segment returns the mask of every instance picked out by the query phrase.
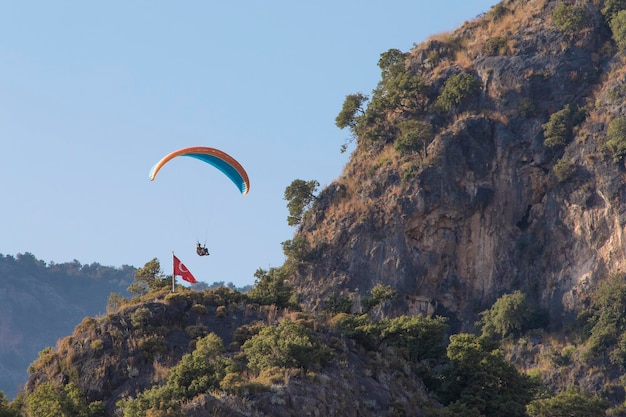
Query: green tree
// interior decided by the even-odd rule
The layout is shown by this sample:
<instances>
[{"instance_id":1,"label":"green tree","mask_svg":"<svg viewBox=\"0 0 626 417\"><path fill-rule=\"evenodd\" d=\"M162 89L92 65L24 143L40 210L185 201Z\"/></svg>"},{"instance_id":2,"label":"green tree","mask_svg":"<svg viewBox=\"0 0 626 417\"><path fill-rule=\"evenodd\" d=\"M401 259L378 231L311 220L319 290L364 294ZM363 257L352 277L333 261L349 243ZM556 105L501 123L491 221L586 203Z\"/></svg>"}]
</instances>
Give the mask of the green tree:
<instances>
[{"instance_id":1,"label":"green tree","mask_svg":"<svg viewBox=\"0 0 626 417\"><path fill-rule=\"evenodd\" d=\"M588 337L588 351L590 355L599 355L607 353L615 358L621 357L620 352L612 352L618 344L621 335L626 332L626 281L622 275L613 275L608 280L601 282L591 295L589 307L582 311L579 317L581 321L585 323Z\"/></svg>"},{"instance_id":2,"label":"green tree","mask_svg":"<svg viewBox=\"0 0 626 417\"><path fill-rule=\"evenodd\" d=\"M533 385L529 377L518 372L513 365L506 361L494 342L487 338L462 333L451 336L447 351L449 363L442 372L442 383L438 393L443 403L453 411L463 411L467 415L472 415L488 417L526 417L525 408L532 398Z\"/></svg>"},{"instance_id":3,"label":"green tree","mask_svg":"<svg viewBox=\"0 0 626 417\"><path fill-rule=\"evenodd\" d=\"M117 313L126 300L125 298L118 293L114 292L112 292L109 296L107 302L106 310L108 314L110 314Z\"/></svg>"},{"instance_id":4,"label":"green tree","mask_svg":"<svg viewBox=\"0 0 626 417\"><path fill-rule=\"evenodd\" d=\"M442 92L437 99L437 106L444 111L449 111L474 95L480 90L481 84L479 80L474 75L466 73L452 75L445 83Z\"/></svg>"},{"instance_id":5,"label":"green tree","mask_svg":"<svg viewBox=\"0 0 626 417\"><path fill-rule=\"evenodd\" d=\"M336 118L335 121L336 126L340 129L349 128L354 132L359 120L359 117L363 115L365 111L363 104L368 100L368 96L361 93L347 95L346 97L341 111Z\"/></svg>"},{"instance_id":6,"label":"green tree","mask_svg":"<svg viewBox=\"0 0 626 417\"><path fill-rule=\"evenodd\" d=\"M577 386L572 386L566 390L550 398L534 400L527 407L527 412L529 417L603 417L608 404L598 396L590 393L581 393Z\"/></svg>"},{"instance_id":7,"label":"green tree","mask_svg":"<svg viewBox=\"0 0 626 417\"><path fill-rule=\"evenodd\" d=\"M288 201L287 207L289 211L289 215L287 219L288 225L292 226L300 224L304 213L316 198L315 193L319 184L319 182L315 180L307 181L296 179L285 189L284 195L284 199Z\"/></svg>"},{"instance_id":8,"label":"green tree","mask_svg":"<svg viewBox=\"0 0 626 417\"><path fill-rule=\"evenodd\" d=\"M104 409L101 402L96 402L88 404L75 384L71 383L64 386L59 386L51 382L45 382L37 386L33 392L26 396L24 403L24 410L27 416L48 417L97 417L104 416Z\"/></svg>"},{"instance_id":9,"label":"green tree","mask_svg":"<svg viewBox=\"0 0 626 417\"><path fill-rule=\"evenodd\" d=\"M371 290L371 297L362 299L362 303L367 310L369 310L385 301L393 299L397 295L397 291L392 287L388 285L376 284Z\"/></svg>"},{"instance_id":10,"label":"green tree","mask_svg":"<svg viewBox=\"0 0 626 417\"><path fill-rule=\"evenodd\" d=\"M552 114L547 122L542 125L544 136L544 143L547 147L554 148L564 147L572 135L572 128L584 120L585 116L585 112L580 109L575 105L569 104L564 107L563 109Z\"/></svg>"},{"instance_id":11,"label":"green tree","mask_svg":"<svg viewBox=\"0 0 626 417\"><path fill-rule=\"evenodd\" d=\"M619 12L626 9L626 0L606 0L603 8L601 12L604 16L607 22L611 23L611 21L617 14Z\"/></svg>"},{"instance_id":12,"label":"green tree","mask_svg":"<svg viewBox=\"0 0 626 417\"><path fill-rule=\"evenodd\" d=\"M394 149L402 156L415 152L422 151L422 156L426 157L426 148L432 141L434 137L434 132L432 127L429 123L417 120L407 120L399 125L400 133L399 137L394 143Z\"/></svg>"},{"instance_id":13,"label":"green tree","mask_svg":"<svg viewBox=\"0 0 626 417\"><path fill-rule=\"evenodd\" d=\"M411 361L416 361L431 360L439 363L444 357L446 351L445 344L445 335L447 327L445 318L440 317L430 318L422 315L410 316L403 315L392 319L384 320L380 321L380 339L382 343L399 348L406 358Z\"/></svg>"},{"instance_id":14,"label":"green tree","mask_svg":"<svg viewBox=\"0 0 626 417\"><path fill-rule=\"evenodd\" d=\"M0 391L0 417L20 417L18 411L13 409L13 408L9 402L8 398L4 393L3 391Z\"/></svg>"},{"instance_id":15,"label":"green tree","mask_svg":"<svg viewBox=\"0 0 626 417\"><path fill-rule=\"evenodd\" d=\"M273 367L314 369L328 360L331 355L330 349L321 343L312 335L310 330L303 326L285 319L276 326L266 326L256 335L250 338L243 344L242 348L248 360L248 365L252 370L259 372Z\"/></svg>"},{"instance_id":16,"label":"green tree","mask_svg":"<svg viewBox=\"0 0 626 417\"><path fill-rule=\"evenodd\" d=\"M380 55L378 65L381 71L381 79L374 90L366 109L363 111L364 96L356 96L351 98L352 102L347 102L345 108L347 117L340 119L342 126L351 121L353 135L371 142L383 141L388 142L393 141L397 136L398 128L395 124L395 119L403 120L409 118L413 118L427 109L429 98L429 87L419 76L407 66L408 53L404 53L397 49L390 49ZM391 113L394 117L389 117Z\"/></svg>"},{"instance_id":17,"label":"green tree","mask_svg":"<svg viewBox=\"0 0 626 417\"><path fill-rule=\"evenodd\" d=\"M553 168L553 172L559 183L562 183L572 178L576 171L576 165L570 160L566 158L561 158L556 163Z\"/></svg>"},{"instance_id":18,"label":"green tree","mask_svg":"<svg viewBox=\"0 0 626 417\"><path fill-rule=\"evenodd\" d=\"M292 287L288 284L286 274L282 268L270 268L269 271L260 268L254 273L255 283L252 289L247 293L251 301L264 305L275 305L279 307L288 307L293 293Z\"/></svg>"},{"instance_id":19,"label":"green tree","mask_svg":"<svg viewBox=\"0 0 626 417\"><path fill-rule=\"evenodd\" d=\"M196 395L219 387L219 383L225 375L227 362L223 356L224 348L222 340L213 332L202 338L197 340L195 350L189 354L184 355L180 361L171 371L169 375L167 384L172 390L175 395L179 395L185 398L190 399Z\"/></svg>"},{"instance_id":20,"label":"green tree","mask_svg":"<svg viewBox=\"0 0 626 417\"><path fill-rule=\"evenodd\" d=\"M128 287L127 290L132 293L140 295L144 295L150 291L157 290L169 286L169 277L163 275L158 259L155 258L145 264L143 268L138 268L134 276L135 282Z\"/></svg>"},{"instance_id":21,"label":"green tree","mask_svg":"<svg viewBox=\"0 0 626 417\"><path fill-rule=\"evenodd\" d=\"M150 416L169 417L184 417L181 411L180 399L175 398L175 394L169 385L163 386L155 386L140 393L134 398L124 398L115 403L122 411L124 417L146 417Z\"/></svg>"},{"instance_id":22,"label":"green tree","mask_svg":"<svg viewBox=\"0 0 626 417\"><path fill-rule=\"evenodd\" d=\"M429 89L419 76L408 69L406 64L409 54L404 53L397 49L391 49L381 54L378 65L381 70L381 80L374 91L369 110L379 114L383 114L389 111L393 111L414 115L424 110L428 100L427 94Z\"/></svg>"},{"instance_id":23,"label":"green tree","mask_svg":"<svg viewBox=\"0 0 626 417\"><path fill-rule=\"evenodd\" d=\"M590 20L585 6L569 5L564 3L560 3L555 7L552 15L553 21L558 30L567 35L573 35L589 25Z\"/></svg>"},{"instance_id":24,"label":"green tree","mask_svg":"<svg viewBox=\"0 0 626 417\"><path fill-rule=\"evenodd\" d=\"M612 31L613 38L615 41L619 49L622 51L626 50L626 10L621 10L611 19L610 23L610 27Z\"/></svg>"},{"instance_id":25,"label":"green tree","mask_svg":"<svg viewBox=\"0 0 626 417\"><path fill-rule=\"evenodd\" d=\"M526 301L526 295L518 290L511 294L505 294L496 300L491 308L481 313L482 317L480 323L482 326L482 332L484 336L491 337L495 335L502 337L512 334L518 334L524 329L528 327L534 315L532 310Z\"/></svg>"}]
</instances>

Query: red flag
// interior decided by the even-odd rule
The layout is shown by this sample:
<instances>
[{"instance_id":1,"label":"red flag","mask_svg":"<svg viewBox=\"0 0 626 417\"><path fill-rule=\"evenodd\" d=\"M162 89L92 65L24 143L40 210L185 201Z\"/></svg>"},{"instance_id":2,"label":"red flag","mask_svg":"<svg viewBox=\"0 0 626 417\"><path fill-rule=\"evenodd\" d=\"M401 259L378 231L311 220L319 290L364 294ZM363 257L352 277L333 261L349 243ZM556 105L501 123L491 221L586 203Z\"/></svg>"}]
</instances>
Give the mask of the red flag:
<instances>
[{"instance_id":1,"label":"red flag","mask_svg":"<svg viewBox=\"0 0 626 417\"><path fill-rule=\"evenodd\" d=\"M174 275L178 275L182 277L182 279L193 284L194 283L198 283L194 277L184 264L173 254L173 265Z\"/></svg>"}]
</instances>

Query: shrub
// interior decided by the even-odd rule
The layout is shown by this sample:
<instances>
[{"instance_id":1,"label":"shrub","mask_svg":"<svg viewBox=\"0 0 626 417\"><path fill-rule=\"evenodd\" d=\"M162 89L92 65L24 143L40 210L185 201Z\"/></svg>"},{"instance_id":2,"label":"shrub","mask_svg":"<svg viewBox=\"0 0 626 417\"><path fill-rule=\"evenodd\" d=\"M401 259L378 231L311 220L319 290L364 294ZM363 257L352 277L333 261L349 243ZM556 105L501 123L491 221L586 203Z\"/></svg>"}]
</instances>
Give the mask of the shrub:
<instances>
[{"instance_id":1,"label":"shrub","mask_svg":"<svg viewBox=\"0 0 626 417\"><path fill-rule=\"evenodd\" d=\"M612 120L609 124L607 134L607 140L604 145L604 146L612 155L615 162L620 162L626 153L626 115Z\"/></svg>"},{"instance_id":2,"label":"shrub","mask_svg":"<svg viewBox=\"0 0 626 417\"><path fill-rule=\"evenodd\" d=\"M227 364L226 359L222 356L224 352L224 348L222 340L214 333L210 334L196 342L196 348L192 353L184 355L180 361L171 371L169 375L167 384L172 390L174 394L189 399L200 393L206 392L211 389L218 388L220 382L227 372L225 371Z\"/></svg>"},{"instance_id":3,"label":"shrub","mask_svg":"<svg viewBox=\"0 0 626 417\"><path fill-rule=\"evenodd\" d=\"M343 313L350 313L352 309L352 298L346 295L341 296L335 295L331 295L326 298L323 309L327 312L332 314Z\"/></svg>"},{"instance_id":4,"label":"shrub","mask_svg":"<svg viewBox=\"0 0 626 417\"><path fill-rule=\"evenodd\" d=\"M434 137L433 127L428 123L416 120L408 120L399 125L400 135L394 143L394 149L402 156L414 152L423 151L424 157L426 153L426 147L430 144Z\"/></svg>"},{"instance_id":5,"label":"shrub","mask_svg":"<svg viewBox=\"0 0 626 417\"><path fill-rule=\"evenodd\" d=\"M462 415L493 417L499 416L520 417L526 417L525 408L532 398L533 384L529 377L518 372L512 364L505 360L502 354L494 343L487 338L482 338L468 334L457 334L450 336L450 343L447 348L448 366L443 370L440 388L438 394L443 404Z\"/></svg>"},{"instance_id":6,"label":"shrub","mask_svg":"<svg viewBox=\"0 0 626 417\"><path fill-rule=\"evenodd\" d=\"M366 310L368 310L378 305L387 300L391 300L397 295L397 291L392 287L388 285L378 284L372 288L371 293L371 298L363 298L362 303Z\"/></svg>"},{"instance_id":7,"label":"shrub","mask_svg":"<svg viewBox=\"0 0 626 417\"><path fill-rule=\"evenodd\" d=\"M151 317L151 313L149 309L144 307L138 307L131 315L131 323L134 328L139 328L143 327L147 325Z\"/></svg>"},{"instance_id":8,"label":"shrub","mask_svg":"<svg viewBox=\"0 0 626 417\"><path fill-rule=\"evenodd\" d=\"M479 323L482 327L482 331L483 335L488 336L499 335L497 336L504 337L510 334L519 334L523 329L528 328L533 317L533 313L526 301L526 295L518 290L511 294L505 294L496 300L490 309L481 313L482 318Z\"/></svg>"},{"instance_id":9,"label":"shrub","mask_svg":"<svg viewBox=\"0 0 626 417\"><path fill-rule=\"evenodd\" d=\"M203 325L191 325L186 327L185 326L185 331L188 336L192 339L195 339L199 337L203 337L207 335L209 333L208 330L207 326Z\"/></svg>"},{"instance_id":10,"label":"shrub","mask_svg":"<svg viewBox=\"0 0 626 417\"><path fill-rule=\"evenodd\" d=\"M289 320L284 320L277 326L268 326L264 328L256 335L247 340L242 347L248 359L248 366L252 369L259 372L273 367L286 368L297 367L295 368L313 369L324 363L330 358L331 352L329 348L321 343L311 334L310 330Z\"/></svg>"},{"instance_id":11,"label":"shrub","mask_svg":"<svg viewBox=\"0 0 626 417\"><path fill-rule=\"evenodd\" d=\"M385 343L389 346L393 346L399 348L401 353L410 361L421 361L426 359L440 361L445 356L445 343L446 319L441 317L430 318L420 315L415 316L402 316L388 320L381 320L380 325L381 329L380 334L381 341Z\"/></svg>"},{"instance_id":12,"label":"shrub","mask_svg":"<svg viewBox=\"0 0 626 417\"><path fill-rule=\"evenodd\" d=\"M146 361L150 362L160 355L167 353L168 349L167 344L159 337L154 335L139 339L138 344L138 348L141 350Z\"/></svg>"},{"instance_id":13,"label":"shrub","mask_svg":"<svg viewBox=\"0 0 626 417\"><path fill-rule=\"evenodd\" d=\"M530 98L526 97L521 100L519 105L518 110L521 115L526 118L530 118L538 115L539 110L537 106Z\"/></svg>"},{"instance_id":14,"label":"shrub","mask_svg":"<svg viewBox=\"0 0 626 417\"><path fill-rule=\"evenodd\" d=\"M71 383L64 386L58 386L51 382L45 382L36 387L34 391L25 397L24 402L24 408L27 416L48 417L68 416L87 417L94 417L103 415L104 411L103 403L99 402L87 403L81 392L75 384Z\"/></svg>"},{"instance_id":15,"label":"shrub","mask_svg":"<svg viewBox=\"0 0 626 417\"><path fill-rule=\"evenodd\" d=\"M442 92L436 101L438 107L445 111L449 111L479 91L481 84L477 78L471 74L467 73L463 73L453 75L446 81Z\"/></svg>"},{"instance_id":16,"label":"shrub","mask_svg":"<svg viewBox=\"0 0 626 417\"><path fill-rule=\"evenodd\" d=\"M201 304L194 304L191 309L191 311L197 314L204 315L206 315L208 312L207 307Z\"/></svg>"},{"instance_id":17,"label":"shrub","mask_svg":"<svg viewBox=\"0 0 626 417\"><path fill-rule=\"evenodd\" d=\"M96 340L92 340L90 344L91 349L95 351L99 351L102 350L104 342L103 343L102 339L94 339Z\"/></svg>"},{"instance_id":18,"label":"shrub","mask_svg":"<svg viewBox=\"0 0 626 417\"><path fill-rule=\"evenodd\" d=\"M552 114L548 122L542 125L544 132L544 144L550 148L561 147L565 145L568 139L569 133L569 127L568 123L569 109L563 109Z\"/></svg>"},{"instance_id":19,"label":"shrub","mask_svg":"<svg viewBox=\"0 0 626 417\"><path fill-rule=\"evenodd\" d=\"M228 313L227 307L223 305L221 305L216 308L216 317L219 318L223 318L227 316L227 311Z\"/></svg>"},{"instance_id":20,"label":"shrub","mask_svg":"<svg viewBox=\"0 0 626 417\"><path fill-rule=\"evenodd\" d=\"M606 21L610 23L613 18L622 10L626 9L626 0L606 0L605 4L601 12L605 16Z\"/></svg>"},{"instance_id":21,"label":"shrub","mask_svg":"<svg viewBox=\"0 0 626 417\"><path fill-rule=\"evenodd\" d=\"M600 283L596 289L592 293L589 307L582 311L578 318L586 325L588 333L587 347L589 356L607 353L611 354L620 339L620 335L626 332L626 283L621 275L614 275L607 280Z\"/></svg>"},{"instance_id":22,"label":"shrub","mask_svg":"<svg viewBox=\"0 0 626 417\"><path fill-rule=\"evenodd\" d=\"M586 393L581 393L577 387L573 386L568 389L550 398L538 399L531 402L527 407L528 416L533 417L548 417L557 416L580 417L601 417L605 416L605 408L609 405L597 395Z\"/></svg>"},{"instance_id":23,"label":"shrub","mask_svg":"<svg viewBox=\"0 0 626 417\"><path fill-rule=\"evenodd\" d=\"M562 183L568 180L574 175L576 170L576 166L573 162L566 158L562 158L557 161L553 168L553 171L559 183Z\"/></svg>"},{"instance_id":24,"label":"shrub","mask_svg":"<svg viewBox=\"0 0 626 417\"><path fill-rule=\"evenodd\" d=\"M584 6L568 5L564 3L560 3L555 7L552 15L554 23L558 30L567 35L573 35L589 25L590 21L588 14Z\"/></svg>"},{"instance_id":25,"label":"shrub","mask_svg":"<svg viewBox=\"0 0 626 417\"><path fill-rule=\"evenodd\" d=\"M285 307L289 306L293 291L287 280L285 272L282 268L272 268L268 271L259 268L255 273L255 283L253 287L248 293L250 300L263 305L275 305L279 307ZM297 237L293 239L296 243L301 241ZM300 256L292 254L292 256Z\"/></svg>"},{"instance_id":26,"label":"shrub","mask_svg":"<svg viewBox=\"0 0 626 417\"><path fill-rule=\"evenodd\" d=\"M490 56L499 56L508 54L509 50L506 38L499 36L494 36L496 37L491 37L486 40L484 44L483 49L486 54Z\"/></svg>"},{"instance_id":27,"label":"shrub","mask_svg":"<svg viewBox=\"0 0 626 417\"><path fill-rule=\"evenodd\" d=\"M612 31L613 38L615 41L618 47L622 51L626 49L626 10L620 10L614 17L610 22L610 27Z\"/></svg>"},{"instance_id":28,"label":"shrub","mask_svg":"<svg viewBox=\"0 0 626 417\"><path fill-rule=\"evenodd\" d=\"M585 112L578 108L576 105L571 104L566 106L561 110L552 114L547 122L542 125L544 136L544 143L547 147L554 148L563 147L567 143L571 136L573 127L577 125L583 121L586 115Z\"/></svg>"}]
</instances>

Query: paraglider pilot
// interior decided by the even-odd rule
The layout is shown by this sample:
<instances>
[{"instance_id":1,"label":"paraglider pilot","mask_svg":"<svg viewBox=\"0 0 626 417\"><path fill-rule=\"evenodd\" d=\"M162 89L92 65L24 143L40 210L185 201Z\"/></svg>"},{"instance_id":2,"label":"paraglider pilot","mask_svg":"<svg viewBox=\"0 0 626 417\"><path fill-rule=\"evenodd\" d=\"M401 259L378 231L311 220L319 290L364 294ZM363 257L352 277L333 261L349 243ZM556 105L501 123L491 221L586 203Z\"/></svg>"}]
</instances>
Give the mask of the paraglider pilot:
<instances>
[{"instance_id":1,"label":"paraglider pilot","mask_svg":"<svg viewBox=\"0 0 626 417\"><path fill-rule=\"evenodd\" d=\"M210 255L208 249L204 246L203 246L198 242L196 246L196 251L199 256L205 256Z\"/></svg>"}]
</instances>

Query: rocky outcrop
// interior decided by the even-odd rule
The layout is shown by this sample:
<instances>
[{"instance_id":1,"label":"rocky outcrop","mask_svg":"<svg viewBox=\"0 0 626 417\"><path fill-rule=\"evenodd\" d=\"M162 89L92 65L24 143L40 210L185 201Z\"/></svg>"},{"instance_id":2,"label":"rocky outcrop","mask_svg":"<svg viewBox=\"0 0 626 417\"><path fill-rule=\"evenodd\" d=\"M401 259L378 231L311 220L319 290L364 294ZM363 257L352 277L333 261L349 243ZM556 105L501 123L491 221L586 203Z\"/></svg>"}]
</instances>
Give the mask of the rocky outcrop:
<instances>
[{"instance_id":1,"label":"rocky outcrop","mask_svg":"<svg viewBox=\"0 0 626 417\"><path fill-rule=\"evenodd\" d=\"M391 143L372 147L361 138L342 176L321 193L296 233L311 243L314 260L300 269L294 282L304 302L314 309L323 306L327 297L341 293L363 298L376 283L392 285L402 296L386 306L387 313L408 312L447 315L470 327L477 315L501 295L519 289L549 311L554 327L571 317L595 282L626 267L624 164L615 162L604 148L608 122L626 111L615 98L623 79L622 54L615 49L600 10L588 4L588 25L575 35L565 35L555 28L551 15L555 3L537 0L528 2L502 2L505 17L483 16L457 30L447 42L432 40L414 48L407 61L407 68L430 84L430 98L437 96L450 73L474 73L483 85L477 102L449 114L434 109L415 117L430 122L437 132L424 157L401 157ZM572 104L579 108L585 119L573 127L564 146L550 147L544 144L544 125L553 114ZM553 166L562 158L575 172L565 180L556 179ZM504 39L505 49L494 55L485 45L492 38ZM465 45L461 51L449 45ZM433 54L440 62L433 65Z\"/></svg>"}]
</instances>

